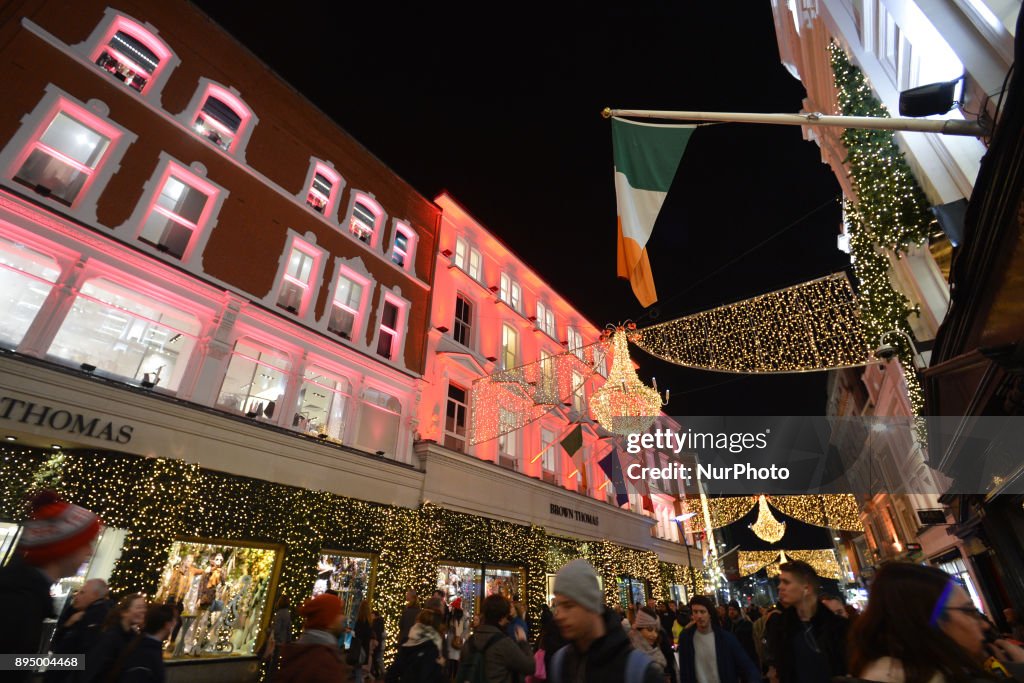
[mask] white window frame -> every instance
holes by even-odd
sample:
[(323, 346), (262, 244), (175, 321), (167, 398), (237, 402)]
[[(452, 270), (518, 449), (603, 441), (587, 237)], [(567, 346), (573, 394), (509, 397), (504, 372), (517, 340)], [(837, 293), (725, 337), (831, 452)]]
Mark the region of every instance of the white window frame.
[[(445, 410), (442, 428), (443, 438), (442, 444), (447, 448), (453, 448), (448, 443), (449, 438), (454, 442), (461, 442), (462, 446), (453, 449), (465, 454), (468, 443), (469, 411), (469, 390), (454, 382), (449, 382), (447, 390), (445, 394)], [(457, 423), (458, 410), (461, 406), (466, 433), (458, 436), (457, 432), (452, 432), (448, 430), (447, 419), (448, 408), (450, 404), (455, 404), (456, 408), (456, 421)], [(451, 396), (451, 390), (453, 386), (465, 393), (465, 401), (461, 402)]]
[[(393, 225), (392, 236), (392, 243), (389, 255), (389, 261), (397, 267), (407, 272), (413, 272), (413, 268), (418, 240), (418, 235), (413, 229), (410, 223), (395, 219)], [(404, 253), (403, 264), (398, 264), (395, 260), (395, 256), (403, 251), (398, 246), (398, 237), (400, 234), (405, 236), (406, 240), (406, 246)]]
[(537, 304), (537, 314), (536, 327), (553, 339), (557, 339), (556, 335), (557, 329), (554, 314), (552, 309), (538, 299)]
[[(322, 319), (324, 327), (333, 337), (354, 343), (364, 338), (367, 304), (371, 288), (371, 280), (367, 277), (342, 264), (339, 259), (335, 267), (335, 276), (330, 291), (330, 303)], [(340, 279), (344, 278), (361, 287), (358, 309), (354, 311), (347, 305), (339, 304), (337, 298), (341, 288)], [(335, 305), (351, 314), (353, 318), (352, 328), (350, 336), (346, 338), (338, 332), (329, 328)]]
[(4, 184), (22, 193), (34, 191), (25, 182), (13, 180), (31, 153), (41, 144), (41, 139), (49, 126), (61, 113), (108, 138), (107, 148), (88, 174), (88, 177), (69, 205), (64, 202), (42, 194), (35, 194), (41, 202), (65, 212), (69, 212), (86, 222), (95, 223), (98, 199), (116, 171), (128, 147), (137, 139), (136, 135), (111, 120), (107, 106), (98, 100), (90, 100), (86, 105), (49, 83), (45, 95), (31, 113), (22, 118), (21, 126), (0, 154), (0, 167), (3, 171)]
[[(115, 229), (115, 233), (149, 252), (185, 266), (198, 265), (212, 230), (216, 225), (219, 212), (228, 194), (227, 190), (205, 177), (206, 169), (198, 162), (189, 167), (162, 151), (155, 173), (144, 187), (143, 196), (131, 218), (120, 228)], [(207, 195), (207, 202), (198, 222), (190, 226), (186, 220), (174, 221), (192, 230), (192, 236), (181, 257), (176, 257), (141, 239), (142, 231), (151, 213), (155, 210), (166, 216), (174, 212), (157, 209), (156, 203), (168, 178), (172, 176), (184, 184)]]
[(511, 289), (511, 294), (509, 303), (510, 307), (518, 313), (522, 314), (522, 291), (518, 282), (512, 280)]
[[(310, 157), (310, 167), (304, 182), (303, 189), (297, 196), (300, 202), (309, 210), (336, 224), (336, 216), (339, 198), (346, 184), (344, 179), (331, 162), (312, 157)], [(313, 185), (318, 173), (333, 183), (329, 195), (325, 198), (325, 204), (322, 212), (317, 210), (309, 201), (309, 196), (313, 193), (323, 198), (323, 193)]]
[(452, 258), (453, 265), (466, 272), (467, 268), (468, 250), (469, 250), (468, 243), (462, 238), (460, 237), (456, 239), (455, 249)]
[[(550, 480), (556, 484), (557, 470), (557, 452), (556, 443), (557, 433), (542, 427), (540, 431), (541, 453), (541, 462), (542, 478), (547, 478), (542, 475), (551, 475)], [(548, 440), (544, 439), (547, 434), (550, 438)]]
[[(280, 258), (278, 271), (274, 280), (274, 285), (264, 300), (271, 309), (283, 314), (287, 314), (306, 319), (310, 318), (315, 304), (322, 280), (326, 257), (326, 251), (316, 244), (316, 237), (313, 233), (309, 232), (301, 236), (293, 230), (289, 229), (285, 247)], [(286, 274), (293, 249), (297, 249), (314, 258), (314, 264), (310, 272), (309, 280), (302, 296), (301, 304), (294, 313), (278, 305), (280, 294), (286, 280), (295, 281)]]
[[(385, 213), (381, 205), (368, 193), (353, 190), (343, 227), (343, 232), (355, 241), (372, 249), (378, 248), (380, 243), (381, 226), (383, 226), (385, 218)], [(374, 216), (374, 224), (369, 227), (363, 219), (356, 217), (355, 212), (357, 203), (363, 206)], [(359, 238), (358, 234), (364, 231), (370, 231), (369, 240), (365, 241)]]
[[(508, 323), (503, 323), (502, 328), (501, 348), (500, 350), (501, 354), (499, 358), (500, 369), (505, 370), (509, 370), (518, 366), (519, 352), (519, 334), (515, 327)], [(510, 339), (512, 343), (511, 349), (509, 346)]]
[[(253, 131), (258, 123), (258, 117), (244, 101), (238, 91), (206, 78), (200, 78), (199, 86), (190, 103), (179, 119), (195, 136), (223, 153), (244, 161), (246, 147)], [(240, 120), (239, 125), (226, 149), (204, 135), (198, 129), (198, 120), (202, 113), (202, 109), (210, 96), (227, 105)], [(223, 124), (218, 122), (212, 126), (219, 129)]]
[(586, 393), (585, 389), (586, 379), (583, 374), (572, 368), (571, 373), (572, 407), (580, 416), (584, 416), (586, 409)]
[(478, 282), (482, 282), (483, 274), (483, 260), (480, 251), (471, 247), (469, 253), (468, 269), (466, 272), (470, 277)]
[[(473, 347), (474, 315), (476, 302), (470, 297), (462, 292), (456, 291), (456, 301), (453, 314), (452, 333), (452, 338), (455, 342), (472, 349)], [(469, 321), (462, 321), (458, 316), (458, 304), (460, 298), (465, 302), (469, 309)], [(460, 325), (466, 329), (466, 340), (460, 341), (457, 334), (457, 330)]]
[[(404, 365), (404, 349), (410, 303), (406, 300), (391, 292), (385, 291), (382, 296), (377, 319), (377, 330), (373, 342), (372, 349), (376, 357), (388, 362)], [(383, 316), (386, 302), (394, 305), (397, 309), (396, 319), (397, 323), (397, 329), (387, 328), (383, 323)], [(390, 359), (378, 353), (381, 333), (393, 334)]]
[(567, 326), (567, 349), (575, 355), (576, 357), (585, 362), (583, 347), (583, 338), (581, 333), (572, 326)]
[[(521, 427), (513, 430), (500, 434), (498, 438), (497, 455), (497, 462), (505, 466), (502, 462), (504, 460), (512, 460), (512, 467), (508, 468), (518, 472), (521, 468), (520, 437)], [(499, 424), (502, 425), (507, 421), (503, 414), (511, 412), (503, 408), (499, 408)]]
[(159, 106), (162, 92), (171, 74), (182, 61), (169, 45), (159, 37), (159, 29), (147, 22), (141, 22), (131, 16), (108, 7), (104, 12), (104, 17), (85, 41), (74, 48), (82, 57), (91, 63), (98, 69), (104, 69), (95, 63), (102, 52), (116, 33), (121, 31), (130, 35), (141, 42), (160, 58), (160, 62), (151, 74), (142, 93), (130, 88), (125, 89)]

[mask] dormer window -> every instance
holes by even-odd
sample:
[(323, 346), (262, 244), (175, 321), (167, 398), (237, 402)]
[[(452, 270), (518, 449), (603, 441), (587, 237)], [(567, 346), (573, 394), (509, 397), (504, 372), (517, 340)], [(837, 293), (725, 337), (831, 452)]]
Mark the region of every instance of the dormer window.
[(172, 56), (170, 49), (151, 32), (139, 24), (122, 16), (118, 16), (104, 33), (90, 56), (91, 61), (115, 78), (137, 92), (148, 94), (154, 77), (166, 67)]
[(195, 132), (226, 152), (236, 152), (249, 129), (252, 114), (240, 99), (230, 91), (209, 82), (191, 126)]

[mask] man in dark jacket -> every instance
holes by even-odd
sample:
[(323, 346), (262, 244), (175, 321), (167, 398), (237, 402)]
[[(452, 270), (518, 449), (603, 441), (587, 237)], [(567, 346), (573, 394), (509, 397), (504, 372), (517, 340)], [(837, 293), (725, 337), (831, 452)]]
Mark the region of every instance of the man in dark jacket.
[(715, 606), (706, 596), (695, 596), (690, 603), (695, 626), (680, 633), (679, 643), (681, 683), (694, 683), (711, 680), (723, 683), (736, 683), (741, 680), (747, 683), (761, 683), (761, 673), (757, 666), (747, 655), (734, 635), (721, 628), (718, 622)]
[[(55, 654), (81, 654), (88, 653), (99, 639), (103, 622), (113, 605), (107, 597), (109, 588), (103, 579), (90, 579), (74, 594), (60, 618), (52, 640), (51, 651)], [(48, 670), (45, 675), (45, 682), (52, 683), (74, 680), (74, 671)]]
[(532, 650), (526, 639), (526, 633), (520, 628), (516, 629), (514, 639), (505, 634), (505, 628), (509, 619), (511, 606), (509, 601), (501, 595), (490, 595), (484, 599), (481, 608), (482, 623), (467, 640), (460, 653), (460, 678), (470, 673), (476, 653), (482, 652), (485, 678), (488, 683), (514, 683), (521, 680), (524, 676), (533, 674), (535, 670), (535, 662)]
[(730, 632), (734, 635), (750, 659), (756, 664), (759, 662), (753, 636), (753, 624), (742, 611), (737, 601), (733, 600), (728, 603), (727, 610), (727, 616), (731, 624)]
[(776, 683), (827, 683), (835, 676), (846, 674), (846, 638), (849, 622), (819, 605), (819, 578), (811, 566), (801, 561), (791, 561), (780, 565), (779, 588), (779, 600), (785, 607), (781, 615), (769, 621), (766, 630), (766, 662), (769, 666), (769, 679)]
[[(98, 517), (89, 510), (63, 501), (53, 491), (42, 491), (32, 501), (30, 518), (25, 522), (16, 558), (0, 571), (0, 603), (4, 610), (4, 618), (0, 620), (0, 652), (7, 654), (34, 654), (42, 651), (42, 623), (45, 618), (54, 616), (49, 587), (62, 577), (72, 576), (91, 555), (93, 542), (102, 527)], [(30, 680), (33, 671), (6, 672), (4, 680), (12, 682)]]
[(551, 683), (664, 683), (664, 676), (660, 668), (644, 654), (633, 649), (617, 615), (603, 605), (603, 597), (594, 568), (584, 560), (574, 560), (563, 567), (556, 576), (554, 589), (555, 599), (554, 603), (555, 621), (562, 634), (570, 643), (554, 655), (547, 673)]
[(162, 683), (166, 679), (162, 653), (163, 643), (169, 636), (177, 621), (177, 615), (174, 606), (163, 604), (148, 606), (141, 633), (133, 644), (129, 645), (123, 655), (123, 660), (114, 665), (120, 673), (118, 683)]
[(409, 589), (406, 594), (406, 604), (400, 617), (399, 624), (399, 631), (397, 645), (400, 646), (405, 642), (412, 627), (416, 623), (420, 608), (418, 604), (418, 596), (415, 590)]
[(303, 632), (298, 641), (283, 645), (281, 649), (282, 667), (274, 679), (276, 683), (337, 683), (347, 678), (350, 669), (343, 663), (337, 640), (344, 627), (344, 617), (342, 603), (336, 595), (324, 593), (308, 600), (298, 610), (303, 619)]

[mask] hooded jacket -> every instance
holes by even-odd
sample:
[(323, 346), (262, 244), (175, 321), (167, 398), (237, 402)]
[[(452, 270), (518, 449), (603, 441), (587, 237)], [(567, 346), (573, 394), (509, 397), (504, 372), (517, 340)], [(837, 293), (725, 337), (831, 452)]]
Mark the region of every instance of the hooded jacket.
[(536, 665), (530, 645), (525, 642), (520, 643), (504, 634), (498, 627), (485, 624), (477, 628), (471, 637), (467, 639), (460, 656), (461, 666), (468, 666), (474, 653), (483, 650), (492, 637), (501, 636), (484, 652), (484, 670), (487, 683), (512, 683), (534, 673)]
[(337, 638), (326, 631), (311, 630), (306, 632), (295, 643), (287, 643), (281, 646), (281, 668), (274, 678), (275, 683), (336, 683), (345, 679), (350, 669), (344, 664), (337, 642)]
[[(561, 671), (548, 670), (549, 681), (556, 683), (623, 683), (626, 679), (626, 667), (629, 654), (633, 649), (628, 636), (621, 626), (621, 620), (612, 610), (605, 608), (603, 615), (606, 634), (593, 641), (585, 652), (579, 652), (573, 642), (566, 646), (563, 667)], [(664, 683), (664, 673), (652, 660), (644, 672), (643, 683)]]

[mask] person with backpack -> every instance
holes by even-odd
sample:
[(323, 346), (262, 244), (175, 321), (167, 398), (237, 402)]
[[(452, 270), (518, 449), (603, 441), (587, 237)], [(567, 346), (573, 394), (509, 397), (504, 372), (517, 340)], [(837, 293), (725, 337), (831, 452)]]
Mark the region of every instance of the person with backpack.
[(444, 661), (441, 655), (442, 643), (441, 634), (434, 628), (435, 614), (433, 610), (425, 608), (419, 612), (416, 623), (410, 629), (407, 640), (400, 646), (395, 660), (386, 672), (385, 683), (444, 683), (448, 680), (444, 672)]
[(457, 683), (516, 683), (526, 675), (532, 675), (535, 670), (535, 662), (532, 650), (521, 627), (514, 630), (514, 638), (505, 634), (505, 627), (510, 615), (510, 602), (502, 595), (490, 595), (481, 603), (482, 623), (466, 641), (461, 653), (461, 662)]
[(662, 671), (648, 656), (632, 647), (618, 615), (603, 604), (603, 597), (594, 567), (584, 560), (574, 560), (563, 567), (556, 575), (554, 590), (554, 619), (562, 635), (569, 643), (554, 654), (547, 672), (547, 680), (553, 683), (665, 683)]

